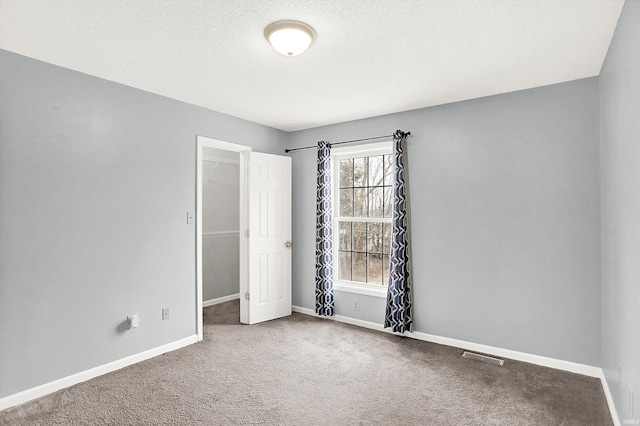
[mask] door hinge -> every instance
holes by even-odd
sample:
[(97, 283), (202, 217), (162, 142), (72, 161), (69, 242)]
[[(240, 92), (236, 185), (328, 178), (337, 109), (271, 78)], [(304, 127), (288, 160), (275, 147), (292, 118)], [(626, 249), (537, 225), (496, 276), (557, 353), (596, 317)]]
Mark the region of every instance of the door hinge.
[(249, 229), (245, 229), (244, 233), (245, 237), (245, 238), (249, 238), (250, 237), (250, 233)]
[(249, 292), (245, 292), (245, 300), (249, 301), (250, 300), (250, 296)]

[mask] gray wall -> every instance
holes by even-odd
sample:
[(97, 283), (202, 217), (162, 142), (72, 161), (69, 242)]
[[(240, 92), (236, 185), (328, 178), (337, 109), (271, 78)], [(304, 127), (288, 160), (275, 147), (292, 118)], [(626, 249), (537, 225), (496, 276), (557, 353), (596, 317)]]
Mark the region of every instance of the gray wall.
[[(237, 162), (237, 164), (218, 163), (209, 161), (203, 161), (203, 197), (202, 201), (203, 213), (203, 302), (239, 293), (239, 262), (240, 258), (239, 243), (239, 213), (240, 170), (239, 166), (240, 154), (235, 152), (205, 147), (204, 154), (208, 156), (226, 159)], [(236, 231), (233, 235), (223, 234), (231, 231)]]
[[(388, 134), (398, 129), (412, 132), (407, 148), (410, 171), (415, 322), (417, 331), (597, 366), (600, 366), (601, 290), (598, 79), (592, 78), (551, 86), (291, 133), (290, 147), (313, 145), (319, 140), (336, 141)], [(292, 153), (293, 161), (294, 238), (293, 301), (298, 306), (314, 308), (315, 152), (311, 150)], [(336, 292), (337, 314), (383, 323), (384, 299)], [(352, 312), (353, 300), (360, 300), (360, 311)]]
[[(196, 134), (252, 146), (258, 151), (277, 153), (288, 135), (273, 129), (6, 52), (0, 51), (0, 395), (4, 396), (195, 334), (195, 228), (186, 223), (186, 211), (195, 211)], [(141, 327), (132, 331), (121, 331), (127, 314), (139, 314)], [(161, 307), (170, 307), (170, 321), (161, 321)]]
[[(412, 202), (416, 330), (420, 331), (593, 365), (603, 365), (621, 418), (629, 417), (628, 387), (640, 393), (638, 325), (640, 321), (637, 256), (639, 231), (638, 158), (640, 76), (640, 1), (627, 1), (599, 82), (595, 78), (286, 134), (276, 130), (6, 52), (0, 51), (0, 397), (195, 334), (195, 229), (186, 223), (186, 211), (195, 211), (195, 134), (253, 146), (256, 151), (282, 153), (282, 148), (390, 133), (397, 128), (413, 132), (408, 146)], [(315, 154), (312, 150), (292, 153), (294, 215), (293, 304), (310, 308), (314, 307)], [(384, 310), (384, 299), (337, 292), (337, 314), (381, 323)], [(600, 253), (600, 118), (602, 122), (603, 271)], [(141, 316), (140, 329), (122, 333), (123, 320), (134, 312)], [(171, 307), (171, 320), (160, 321), (160, 308)], [(351, 311), (355, 299), (361, 302), (360, 312)]]
[[(602, 303), (603, 314), (602, 364), (621, 422), (625, 419), (640, 419), (640, 0), (626, 1), (600, 77), (602, 149), (603, 282)], [(635, 413), (632, 417), (629, 394), (631, 388), (635, 393)]]

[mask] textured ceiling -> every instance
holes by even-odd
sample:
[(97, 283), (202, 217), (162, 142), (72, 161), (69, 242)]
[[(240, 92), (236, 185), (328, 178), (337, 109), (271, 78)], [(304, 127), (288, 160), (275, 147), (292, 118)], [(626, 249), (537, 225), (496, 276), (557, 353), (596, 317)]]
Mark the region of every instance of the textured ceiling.
[[(55, 0), (0, 0), (0, 48), (287, 131), (307, 128), (529, 88), (598, 75), (615, 28), (624, 0), (205, 0)], [(317, 31), (317, 40), (305, 54), (291, 58), (278, 55), (262, 36), (266, 25), (280, 19), (295, 19), (307, 22)]]

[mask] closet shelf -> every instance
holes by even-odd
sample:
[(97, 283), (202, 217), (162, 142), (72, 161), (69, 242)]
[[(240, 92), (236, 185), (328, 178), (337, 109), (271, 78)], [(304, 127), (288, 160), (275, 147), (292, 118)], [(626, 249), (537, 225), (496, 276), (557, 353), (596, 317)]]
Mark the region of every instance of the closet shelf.
[(239, 236), (239, 231), (218, 231), (214, 232), (203, 232), (202, 236), (205, 238), (225, 237), (228, 236)]

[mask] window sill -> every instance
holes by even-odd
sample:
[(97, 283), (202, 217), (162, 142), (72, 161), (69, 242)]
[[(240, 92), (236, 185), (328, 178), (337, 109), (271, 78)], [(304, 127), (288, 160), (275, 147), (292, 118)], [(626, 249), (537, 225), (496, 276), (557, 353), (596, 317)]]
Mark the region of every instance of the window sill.
[(354, 293), (375, 297), (386, 298), (387, 294), (387, 286), (376, 286), (356, 283), (354, 282), (336, 281), (333, 286), (334, 290), (338, 291)]

